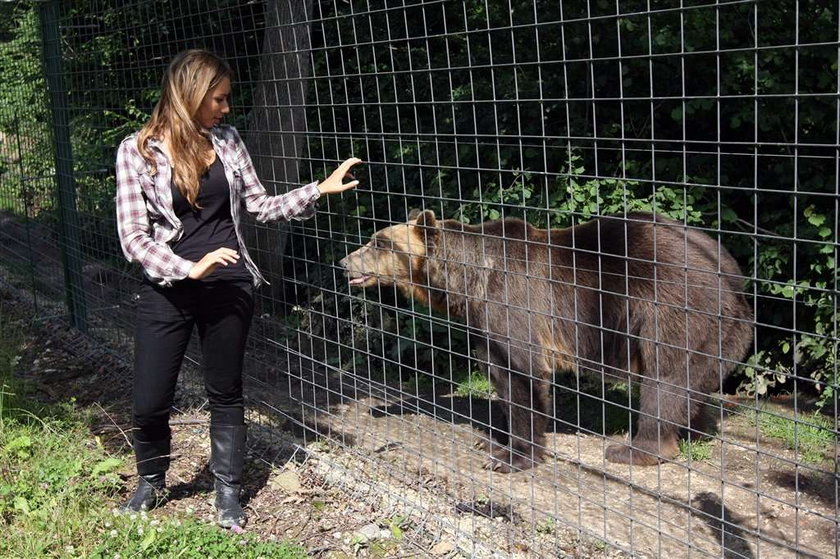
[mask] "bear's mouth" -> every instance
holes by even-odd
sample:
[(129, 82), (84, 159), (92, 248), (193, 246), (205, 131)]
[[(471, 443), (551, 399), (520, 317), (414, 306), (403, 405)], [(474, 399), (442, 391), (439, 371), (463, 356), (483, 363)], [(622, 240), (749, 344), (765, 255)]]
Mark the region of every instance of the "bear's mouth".
[(364, 274), (356, 275), (348, 278), (349, 285), (358, 285), (364, 283), (369, 280), (372, 276)]

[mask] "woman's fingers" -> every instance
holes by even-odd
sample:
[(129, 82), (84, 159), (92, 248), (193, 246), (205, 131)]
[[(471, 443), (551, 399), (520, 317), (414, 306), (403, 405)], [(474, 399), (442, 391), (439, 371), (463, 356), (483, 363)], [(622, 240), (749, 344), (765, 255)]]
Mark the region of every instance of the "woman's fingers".
[(230, 263), (234, 263), (238, 261), (239, 255), (235, 250), (227, 248), (221, 248), (208, 254), (207, 256), (213, 256), (214, 260), (219, 263), (223, 263), (226, 265)]
[(220, 248), (207, 254), (227, 255), (238, 258), (238, 254), (235, 250), (228, 248), (224, 247), (220, 247)]
[(340, 164), (336, 172), (340, 172), (342, 176), (346, 175), (350, 168), (362, 162), (362, 160), (358, 158), (353, 157), (346, 160)]
[(193, 266), (188, 275), (191, 279), (202, 279), (214, 271), (217, 266), (221, 265), (226, 266), (237, 262), (239, 258), (239, 254), (235, 250), (223, 247), (211, 252), (207, 254)]
[[(329, 177), (319, 185), (319, 189), (322, 193), (327, 194), (338, 193), (358, 186), (359, 180), (353, 180), (347, 183), (343, 183), (344, 178), (348, 175), (351, 168), (357, 164), (362, 163), (361, 159), (353, 157), (348, 159), (341, 163)], [(349, 178), (353, 178), (351, 174)]]

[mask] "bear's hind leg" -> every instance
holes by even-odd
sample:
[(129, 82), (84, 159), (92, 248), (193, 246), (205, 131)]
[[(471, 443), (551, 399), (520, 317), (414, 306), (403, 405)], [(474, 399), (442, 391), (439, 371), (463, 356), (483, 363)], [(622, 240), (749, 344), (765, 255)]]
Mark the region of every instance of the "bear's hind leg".
[(680, 387), (646, 378), (642, 382), (640, 394), (640, 408), (635, 431), (629, 445), (617, 444), (609, 446), (606, 451), (606, 460), (613, 462), (644, 466), (657, 464), (662, 460), (672, 459), (679, 454), (679, 432), (688, 414), (687, 391)]
[(715, 333), (710, 339), (705, 346), (690, 355), (691, 376), (689, 382), (691, 388), (689, 394), (690, 399), (688, 420), (684, 426), (684, 434), (691, 441), (697, 441), (713, 437), (718, 433), (719, 406), (710, 402), (709, 394), (713, 392), (722, 392), (724, 380), (735, 366), (713, 356), (722, 354)]
[(691, 394), (689, 421), (681, 433), (686, 439), (692, 442), (702, 441), (714, 437), (718, 429), (718, 419), (714, 412), (715, 408), (709, 402), (708, 397), (704, 394), (700, 394), (693, 392)]

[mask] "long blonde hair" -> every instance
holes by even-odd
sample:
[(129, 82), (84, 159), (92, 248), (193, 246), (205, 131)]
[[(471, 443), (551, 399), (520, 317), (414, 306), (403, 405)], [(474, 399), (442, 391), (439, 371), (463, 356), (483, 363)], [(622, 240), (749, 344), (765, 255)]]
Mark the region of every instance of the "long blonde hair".
[(210, 52), (199, 49), (190, 49), (177, 54), (167, 68), (162, 81), (162, 95), (154, 109), (150, 119), (138, 133), (137, 144), (140, 153), (151, 167), (152, 175), (157, 173), (156, 160), (148, 146), (148, 139), (153, 138), (161, 139), (166, 136), (172, 159), (173, 181), (177, 188), (193, 207), (198, 207), (196, 202), (199, 192), (199, 178), (207, 169), (207, 133), (195, 119), (197, 113), (206, 94), (226, 78), (232, 78), (232, 70), (226, 62)]

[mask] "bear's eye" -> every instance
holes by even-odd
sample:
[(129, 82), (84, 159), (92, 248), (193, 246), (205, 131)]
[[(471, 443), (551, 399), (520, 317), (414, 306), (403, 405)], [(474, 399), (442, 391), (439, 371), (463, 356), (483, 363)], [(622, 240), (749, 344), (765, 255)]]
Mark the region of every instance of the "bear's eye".
[(385, 249), (389, 248), (390, 243), (386, 240), (381, 238), (375, 238), (374, 241), (374, 246), (377, 248)]

